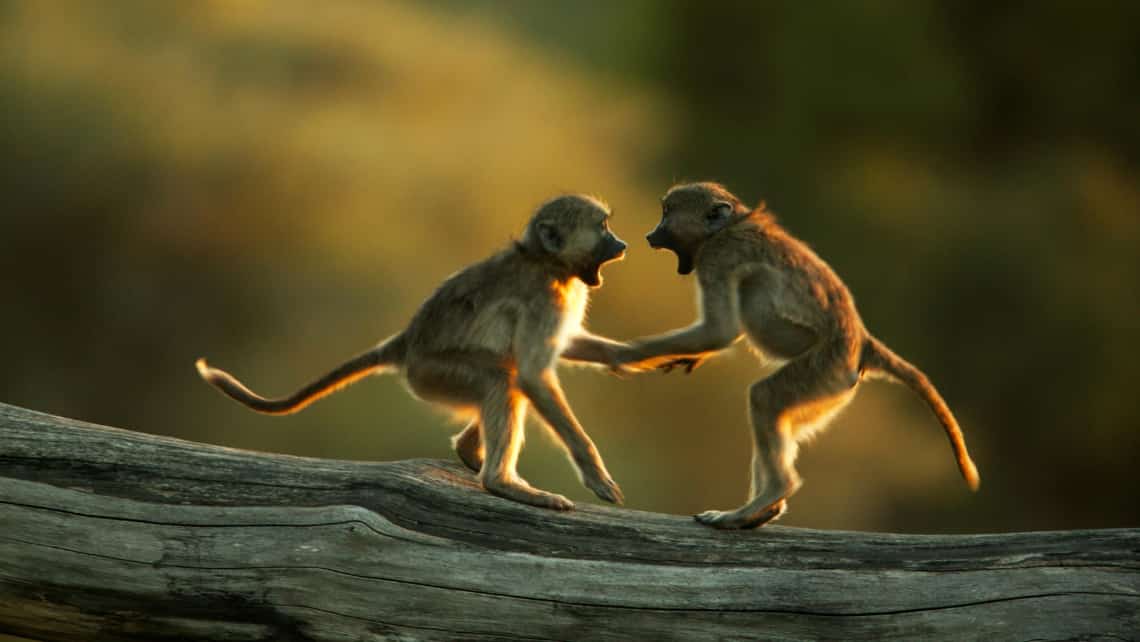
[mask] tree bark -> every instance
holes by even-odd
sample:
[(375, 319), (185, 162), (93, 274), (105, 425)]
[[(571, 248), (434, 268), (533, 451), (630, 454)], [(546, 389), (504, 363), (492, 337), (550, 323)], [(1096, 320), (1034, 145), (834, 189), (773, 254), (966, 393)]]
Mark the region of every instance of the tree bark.
[(470, 471), (450, 462), (419, 460), (373, 463), (311, 459), (235, 450), (88, 424), (0, 404), (0, 632), (45, 640), (283, 640), (626, 639), (643, 640), (784, 639), (905, 640), (954, 639), (1134, 639), (1140, 629), (1140, 529), (941, 536), (832, 532), (774, 526), (755, 531), (719, 532), (695, 523), (690, 518), (587, 505), (565, 514), (536, 509), (491, 496), (480, 489)]

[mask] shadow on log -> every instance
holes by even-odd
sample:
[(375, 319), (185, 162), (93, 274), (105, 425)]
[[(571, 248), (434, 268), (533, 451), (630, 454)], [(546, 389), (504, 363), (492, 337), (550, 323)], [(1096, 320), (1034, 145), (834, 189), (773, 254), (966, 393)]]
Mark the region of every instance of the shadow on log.
[(0, 632), (46, 640), (147, 640), (584, 639), (683, 640), (722, 639), (1132, 639), (1140, 628), (1140, 529), (960, 536), (928, 536), (816, 531), (775, 526), (752, 532), (716, 532), (682, 517), (587, 505), (564, 515), (501, 500), (481, 491), (468, 471), (453, 463), (429, 460), (366, 463), (312, 459), (248, 452), (103, 427), (0, 404)]

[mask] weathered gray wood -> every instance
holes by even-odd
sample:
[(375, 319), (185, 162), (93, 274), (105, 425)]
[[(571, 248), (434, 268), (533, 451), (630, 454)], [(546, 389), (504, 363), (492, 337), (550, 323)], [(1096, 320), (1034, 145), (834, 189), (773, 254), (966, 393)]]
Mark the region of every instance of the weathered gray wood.
[(422, 460), (376, 463), (318, 460), (240, 451), (87, 424), (0, 404), (0, 632), (50, 640), (126, 639), (299, 640), (426, 639), (900, 639), (1134, 639), (1140, 629), (1140, 529), (945, 537), (820, 531), (774, 527), (752, 532), (717, 532), (680, 517), (593, 506), (557, 515), (483, 494), (467, 471), (451, 463)]

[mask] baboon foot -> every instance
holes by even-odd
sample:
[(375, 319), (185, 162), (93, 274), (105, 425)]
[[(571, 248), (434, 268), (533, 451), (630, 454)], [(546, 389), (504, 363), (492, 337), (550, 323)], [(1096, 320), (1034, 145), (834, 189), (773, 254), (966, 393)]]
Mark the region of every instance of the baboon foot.
[(480, 473), (484, 459), (482, 450), (479, 431), (477, 427), (469, 427), (452, 437), (452, 446), (460, 460), (466, 467), (476, 473)]
[(696, 521), (715, 528), (724, 529), (751, 529), (760, 527), (779, 519), (787, 510), (787, 500), (781, 499), (775, 503), (757, 510), (746, 506), (733, 511), (722, 511), (712, 510), (703, 512), (694, 516)]
[(490, 493), (503, 498), (534, 506), (562, 511), (570, 510), (574, 508), (573, 502), (564, 496), (537, 489), (522, 481), (496, 481), (484, 480), (483, 486)]
[(483, 458), (477, 449), (472, 450), (460, 448), (456, 448), (455, 452), (462, 463), (473, 472), (478, 473), (482, 470)]

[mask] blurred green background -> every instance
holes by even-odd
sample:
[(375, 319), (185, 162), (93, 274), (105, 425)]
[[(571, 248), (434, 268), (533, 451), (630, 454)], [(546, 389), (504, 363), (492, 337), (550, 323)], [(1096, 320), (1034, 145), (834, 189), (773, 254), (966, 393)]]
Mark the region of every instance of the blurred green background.
[[(606, 286), (594, 294), (590, 327), (623, 339), (685, 325), (694, 317), (693, 279), (676, 276), (672, 256), (651, 251), (642, 238), (658, 218), (658, 197), (675, 179), (720, 179), (751, 204), (762, 198), (847, 279), (869, 328), (929, 374), (955, 411), (983, 476), (982, 492), (971, 496), (959, 478), (940, 427), (916, 396), (900, 386), (873, 382), (799, 461), (806, 482), (783, 523), (810, 527), (921, 532), (968, 532), (1140, 525), (1140, 401), (1140, 2), (751, 2), (462, 0), (425, 2), (1, 2), (0, 10), (0, 129), (2, 214), (0, 218), (0, 401), (106, 424), (243, 448), (350, 459), (449, 458), (447, 418), (410, 397), (394, 377), (367, 380), (290, 418), (261, 417), (229, 402), (198, 380), (191, 363), (204, 355), (266, 394), (284, 394), (402, 326), (422, 299), (448, 274), (504, 246), (540, 201), (562, 191), (597, 192), (615, 209), (614, 227), (632, 246), (627, 260), (606, 269)], [(746, 494), (749, 451), (745, 390), (763, 369), (740, 348), (689, 376), (652, 374), (622, 381), (590, 370), (564, 370), (567, 393), (634, 508), (679, 513), (737, 506)], [(591, 500), (542, 428), (532, 425), (520, 470), (537, 485)]]

